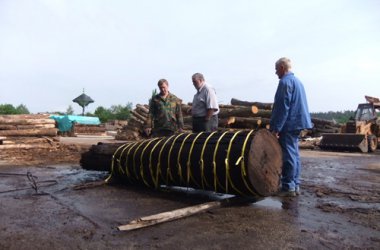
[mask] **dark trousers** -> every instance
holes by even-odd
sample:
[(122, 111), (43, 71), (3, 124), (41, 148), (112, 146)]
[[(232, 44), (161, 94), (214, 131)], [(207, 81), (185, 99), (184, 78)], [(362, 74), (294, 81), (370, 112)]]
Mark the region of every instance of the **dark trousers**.
[(157, 130), (153, 130), (152, 133), (152, 137), (165, 137), (173, 135), (175, 132), (171, 130), (163, 129), (159, 129)]
[(205, 117), (192, 117), (192, 131), (195, 132), (209, 132), (216, 131), (218, 127), (218, 117), (219, 116), (215, 115), (208, 120), (205, 119)]

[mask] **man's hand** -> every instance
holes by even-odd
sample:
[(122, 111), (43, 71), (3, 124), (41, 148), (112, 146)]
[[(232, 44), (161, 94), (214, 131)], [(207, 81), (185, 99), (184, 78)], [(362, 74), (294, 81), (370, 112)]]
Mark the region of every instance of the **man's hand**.
[(278, 140), (279, 136), (279, 132), (275, 131), (272, 131), (272, 133)]
[(152, 129), (150, 128), (145, 128), (144, 131), (147, 136), (150, 136), (151, 134)]

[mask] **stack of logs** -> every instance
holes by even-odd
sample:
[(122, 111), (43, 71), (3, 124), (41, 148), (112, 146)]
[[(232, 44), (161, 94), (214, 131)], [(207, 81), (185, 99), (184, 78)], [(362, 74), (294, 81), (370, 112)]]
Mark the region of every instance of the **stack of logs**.
[[(253, 102), (239, 100), (232, 97), (230, 105), (219, 104), (220, 110), (218, 115), (219, 119), (219, 131), (242, 129), (249, 129), (268, 128), (269, 130), (270, 119), (272, 112), (273, 103)], [(149, 113), (149, 106), (145, 105), (137, 104), (135, 109), (132, 111), (132, 115), (128, 122), (128, 125), (126, 126), (117, 134), (116, 139), (121, 140), (139, 140), (146, 136), (144, 134), (144, 129)], [(318, 136), (322, 133), (340, 133), (340, 125), (327, 120), (312, 118), (312, 123), (314, 124), (314, 128), (306, 133), (305, 134), (313, 137)], [(190, 113), (191, 103), (187, 104), (182, 104), (182, 109), (184, 121), (184, 130), (191, 133), (192, 127), (192, 118)]]
[(84, 135), (103, 135), (106, 133), (106, 129), (104, 124), (96, 125), (88, 125), (76, 123), (74, 123), (73, 126), (73, 131), (75, 135), (81, 134)]
[(116, 140), (139, 140), (143, 138), (144, 134), (144, 126), (146, 123), (149, 116), (149, 107), (150, 106), (146, 105), (137, 104), (135, 109), (131, 111), (131, 115), (128, 121), (127, 125), (126, 125), (119, 131), (115, 137)]
[(324, 133), (341, 133), (342, 127), (342, 125), (333, 121), (327, 120), (322, 119), (312, 118), (312, 122), (314, 125), (314, 126), (311, 131), (311, 136), (314, 137), (318, 137), (322, 135)]
[(49, 118), (49, 115), (41, 114), (34, 115), (28, 114), (23, 115), (0, 115), (0, 150), (7, 149), (18, 149), (41, 148), (49, 148), (57, 146), (59, 140), (56, 138), (57, 134), (57, 129), (54, 120)]

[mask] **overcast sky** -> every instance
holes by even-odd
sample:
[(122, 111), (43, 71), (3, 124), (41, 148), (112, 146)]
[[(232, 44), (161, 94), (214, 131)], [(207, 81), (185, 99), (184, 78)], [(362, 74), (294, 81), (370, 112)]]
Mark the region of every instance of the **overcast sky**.
[(83, 91), (95, 100), (86, 110), (92, 112), (99, 106), (108, 108), (112, 105), (147, 103), (160, 78), (168, 79), (171, 91), (186, 103), (191, 102), (195, 91), (190, 76), (196, 72), (204, 73), (207, 82), (215, 87), (219, 103), (228, 104), (232, 98), (251, 101), (272, 102), (278, 83), (274, 68), (275, 61), (284, 55), (293, 61), (293, 71), (305, 85), (311, 112), (354, 110), (359, 102), (365, 102), (364, 95), (380, 96), (380, 0), (290, 0), (286, 1), (264, 0), (141, 0), (137, 1), (121, 0), (0, 0), (0, 104), (26, 105), (31, 113), (59, 111), (65, 112), (70, 104), (79, 115), (81, 108), (71, 100), (80, 95)]

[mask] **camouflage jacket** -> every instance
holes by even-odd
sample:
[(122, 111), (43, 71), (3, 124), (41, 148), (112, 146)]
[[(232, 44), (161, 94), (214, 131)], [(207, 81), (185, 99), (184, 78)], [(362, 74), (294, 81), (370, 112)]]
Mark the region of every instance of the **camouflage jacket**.
[(183, 129), (183, 118), (181, 106), (181, 100), (173, 94), (169, 93), (167, 97), (164, 99), (158, 94), (152, 97), (150, 101), (150, 106), (149, 110), (150, 114), (150, 120), (148, 123), (153, 130), (170, 130), (175, 132), (179, 129)]

